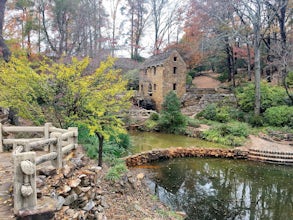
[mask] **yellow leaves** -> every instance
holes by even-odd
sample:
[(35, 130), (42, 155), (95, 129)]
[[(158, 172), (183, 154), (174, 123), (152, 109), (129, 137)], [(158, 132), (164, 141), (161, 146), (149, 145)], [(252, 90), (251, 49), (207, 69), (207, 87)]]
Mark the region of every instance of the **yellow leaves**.
[(18, 109), (19, 115), (25, 118), (34, 119), (38, 119), (38, 117), (42, 117), (42, 114), (37, 102), (38, 95), (37, 90), (41, 78), (36, 72), (32, 70), (27, 61), (13, 57), (11, 57), (10, 63), (2, 63), (0, 67), (0, 106), (5, 107), (13, 107)]
[(89, 62), (89, 59), (80, 60), (73, 58), (70, 64), (63, 64), (55, 63), (51, 65), (46, 65), (40, 69), (43, 74), (41, 74), (47, 78), (47, 90), (51, 91), (46, 95), (51, 96), (46, 98), (52, 104), (48, 104), (48, 108), (52, 110), (48, 112), (56, 112), (52, 115), (57, 115), (59, 122), (63, 123), (68, 122), (73, 122), (82, 124), (87, 126), (93, 135), (96, 131), (107, 139), (111, 133), (118, 131), (121, 132), (123, 129), (123, 123), (120, 117), (121, 113), (130, 107), (130, 99), (132, 92), (126, 90), (127, 81), (123, 79), (118, 70), (113, 69), (114, 59), (110, 57), (104, 62), (101, 62), (100, 67), (91, 74), (90, 73), (84, 74)]

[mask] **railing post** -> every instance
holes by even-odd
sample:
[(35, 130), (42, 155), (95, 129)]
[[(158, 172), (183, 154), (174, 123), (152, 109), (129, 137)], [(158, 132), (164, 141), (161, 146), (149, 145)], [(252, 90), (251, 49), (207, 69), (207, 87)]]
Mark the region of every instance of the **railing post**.
[(68, 138), (68, 142), (71, 144), (72, 143), (74, 144), (74, 148), (76, 149), (78, 145), (78, 128), (76, 127), (70, 127), (69, 126), (68, 131), (73, 131), (74, 133), (74, 135), (72, 137)]
[(14, 213), (17, 215), (21, 209), (29, 209), (34, 208), (37, 204), (36, 178), (36, 167), (35, 162), (36, 152), (25, 152), (23, 153), (16, 153), (13, 155), (14, 163)]
[[(44, 137), (45, 139), (49, 139), (50, 135), (50, 128), (52, 125), (52, 123), (45, 123), (44, 128)], [(49, 149), (49, 146), (45, 146), (44, 149), (46, 151), (50, 150)]]
[(49, 135), (52, 137), (56, 137), (57, 138), (57, 142), (51, 145), (50, 148), (50, 152), (55, 152), (57, 153), (57, 157), (56, 159), (51, 161), (52, 165), (57, 168), (57, 169), (62, 168), (62, 160), (63, 156), (62, 149), (62, 141), (61, 136), (62, 134), (57, 132), (53, 132)]
[(0, 123), (0, 152), (3, 152), (3, 143), (2, 130), (2, 123)]

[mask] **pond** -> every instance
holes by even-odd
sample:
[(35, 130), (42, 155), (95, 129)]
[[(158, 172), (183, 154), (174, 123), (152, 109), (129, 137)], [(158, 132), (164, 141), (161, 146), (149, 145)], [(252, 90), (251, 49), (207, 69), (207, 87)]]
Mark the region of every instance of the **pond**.
[[(150, 176), (148, 183), (150, 188), (158, 197), (162, 202), (170, 206), (175, 210), (186, 211), (189, 220), (204, 219), (251, 219), (280, 219), (285, 220), (293, 219), (293, 167), (278, 166), (248, 161), (204, 158), (182, 158), (152, 163), (147, 170)], [(162, 140), (152, 137), (153, 140), (151, 145), (155, 145)], [(145, 140), (140, 139), (138, 146)]]
[(174, 147), (206, 147), (221, 148), (225, 148), (226, 146), (206, 141), (196, 138), (189, 137), (181, 135), (167, 134), (155, 132), (142, 132), (132, 131), (130, 132), (129, 133), (131, 138), (131, 142), (132, 148), (131, 146), (129, 150), (131, 154), (133, 154), (155, 149)]

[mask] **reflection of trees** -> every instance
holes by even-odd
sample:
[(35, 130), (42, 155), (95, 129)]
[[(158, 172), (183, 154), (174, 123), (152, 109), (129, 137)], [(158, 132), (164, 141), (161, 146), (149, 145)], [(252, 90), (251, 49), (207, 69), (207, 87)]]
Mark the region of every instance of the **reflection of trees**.
[(156, 185), (157, 193), (168, 204), (179, 209), (183, 209), (188, 215), (190, 219), (284, 219), (293, 219), (293, 200), (291, 180), (293, 176), (293, 171), (284, 167), (273, 166), (254, 163), (224, 160), (210, 159), (175, 159), (175, 160), (159, 163), (162, 168), (154, 170), (155, 176), (154, 184)]

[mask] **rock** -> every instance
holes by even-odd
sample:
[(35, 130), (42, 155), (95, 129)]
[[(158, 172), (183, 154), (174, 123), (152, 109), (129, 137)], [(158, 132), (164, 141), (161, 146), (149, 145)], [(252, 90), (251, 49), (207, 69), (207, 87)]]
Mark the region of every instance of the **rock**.
[(93, 166), (88, 169), (96, 173), (100, 172), (102, 169), (102, 167), (98, 166)]
[(101, 189), (96, 189), (96, 194), (99, 195), (104, 195), (104, 191)]
[(67, 185), (63, 185), (60, 189), (59, 188), (57, 192), (62, 195), (67, 195), (69, 191), (70, 192), (71, 191), (71, 187)]
[(36, 179), (36, 187), (39, 188), (43, 187), (45, 184), (44, 180), (41, 178), (39, 177), (41, 176), (37, 176)]
[(72, 220), (73, 218), (73, 217), (76, 211), (73, 209), (67, 209), (65, 213), (66, 213), (66, 215), (70, 217)]
[(73, 175), (73, 171), (74, 169), (68, 165), (66, 164), (65, 164), (63, 169), (63, 173), (64, 177), (68, 178), (72, 176)]
[(97, 210), (100, 214), (101, 213), (105, 210), (104, 209), (100, 204), (97, 208)]
[(68, 181), (68, 183), (71, 188), (75, 188), (76, 187), (81, 183), (81, 179), (77, 178), (73, 179), (72, 179)]
[(137, 174), (137, 179), (140, 180), (144, 178), (144, 173), (141, 173)]
[(92, 210), (95, 206), (95, 202), (92, 200), (91, 200), (85, 205), (86, 206), (82, 208), (83, 210), (88, 211)]
[(175, 213), (180, 216), (184, 218), (184, 220), (187, 216), (187, 214), (183, 211), (176, 211)]
[(101, 199), (101, 206), (102, 206), (107, 209), (108, 207), (109, 209), (109, 206), (105, 200), (105, 199), (103, 196)]
[(54, 166), (50, 165), (45, 167), (44, 167), (38, 170), (38, 175), (40, 175), (51, 176), (57, 174), (56, 168)]
[(107, 218), (103, 213), (95, 212), (95, 218), (98, 220), (107, 220)]
[(70, 195), (65, 198), (64, 206), (65, 205), (70, 205), (71, 204), (78, 199), (78, 198), (77, 194), (74, 193)]
[(57, 211), (61, 210), (62, 207), (65, 202), (65, 198), (61, 196), (58, 196), (57, 200), (56, 209)]

